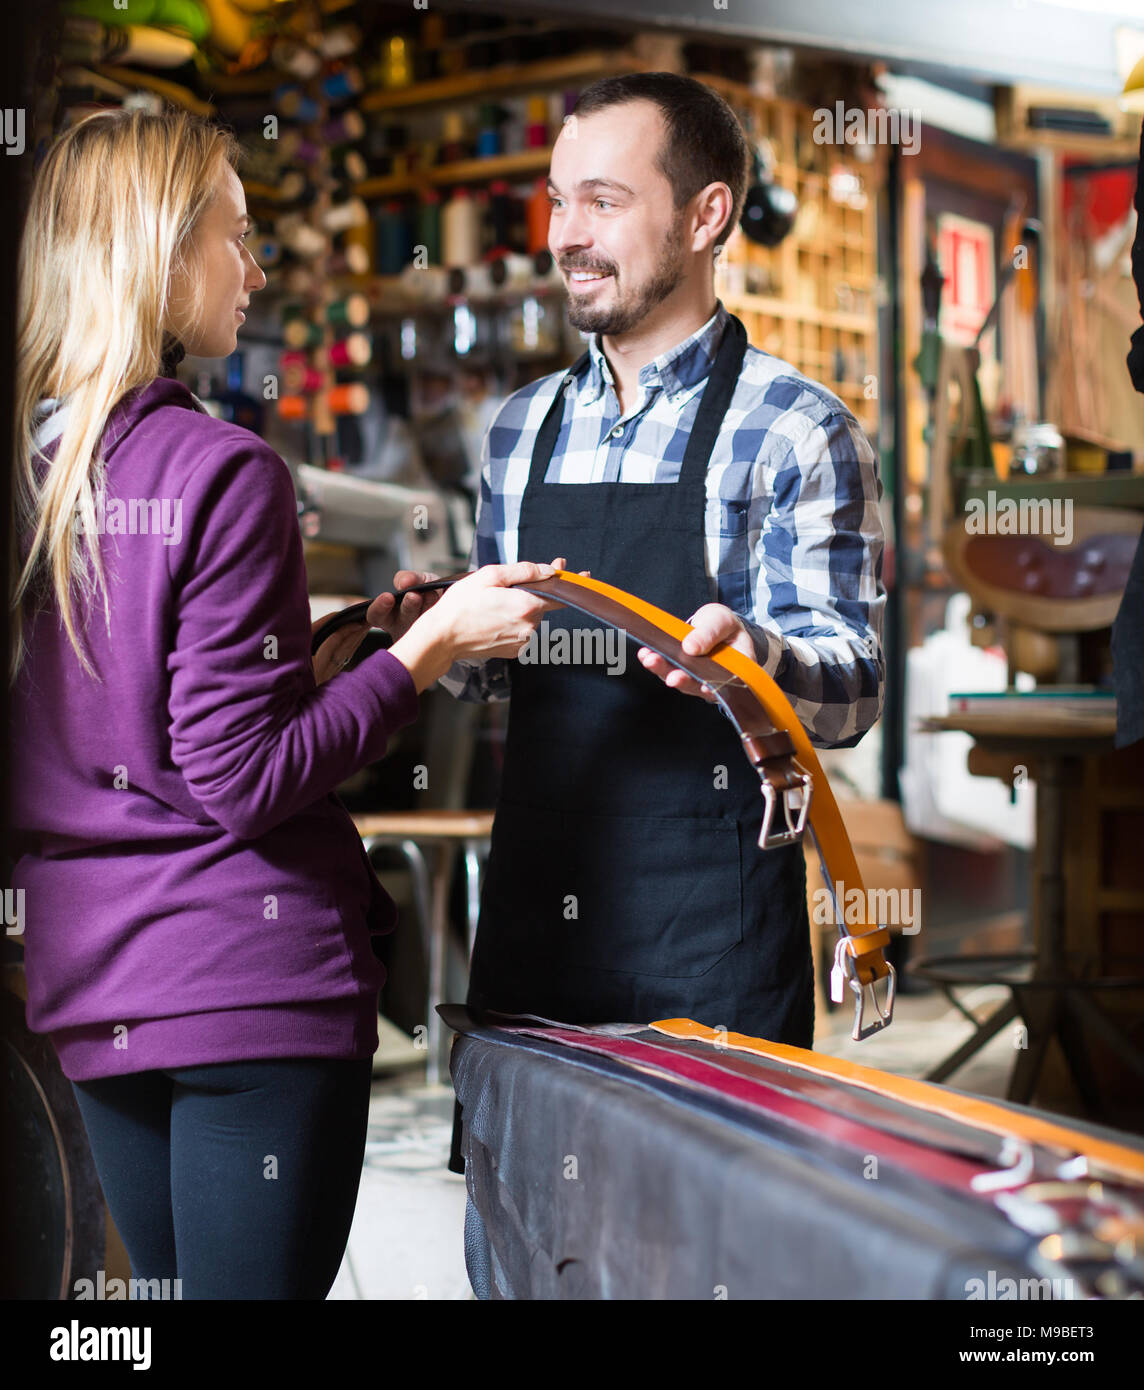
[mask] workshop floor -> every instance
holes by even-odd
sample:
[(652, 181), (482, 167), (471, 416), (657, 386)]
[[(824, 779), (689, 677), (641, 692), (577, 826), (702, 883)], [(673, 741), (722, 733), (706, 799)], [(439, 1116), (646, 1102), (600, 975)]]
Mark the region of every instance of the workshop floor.
[[(363, 1173), (347, 1254), (328, 1298), (335, 1300), (467, 1299), (471, 1296), (463, 1256), (464, 1178), (447, 1172), (454, 1099), (449, 1085), (425, 1086), (422, 1070), (399, 1070), (386, 1075), (377, 1063)], [(840, 1030), (818, 1040), (815, 1050), (917, 1078), (967, 1038), (971, 1027), (936, 991), (931, 994), (898, 997), (893, 1028), (862, 1043), (852, 1042), (843, 1014), (835, 1014)], [(1012, 1040), (1004, 1030), (949, 1080), (954, 1087), (1002, 1098), (1014, 1057)], [(1009, 996), (1003, 987), (985, 986), (962, 999), (982, 1018)]]

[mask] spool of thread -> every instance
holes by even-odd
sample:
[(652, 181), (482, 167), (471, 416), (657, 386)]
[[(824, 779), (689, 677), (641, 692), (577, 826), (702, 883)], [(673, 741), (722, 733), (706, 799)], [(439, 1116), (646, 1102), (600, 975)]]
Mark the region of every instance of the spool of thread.
[(358, 415), (365, 413), (369, 409), (370, 397), (369, 389), (364, 384), (356, 382), (336, 385), (326, 393), (325, 402), (330, 412), (335, 415), (351, 414)]
[(278, 190), (283, 201), (307, 205), (316, 199), (317, 189), (300, 170), (293, 169), (285, 172), (279, 179)]
[(400, 203), (391, 201), (383, 205), (375, 220), (375, 262), (378, 275), (397, 275), (409, 258), (407, 251), (407, 230)]
[(362, 153), (352, 145), (340, 146), (331, 152), (331, 170), (335, 178), (350, 183), (360, 183), (368, 177), (368, 165)]
[(304, 351), (294, 350), (288, 350), (281, 353), (279, 359), (279, 364), (283, 371), (300, 366), (308, 366), (308, 356)]
[(322, 61), (321, 56), (311, 49), (293, 40), (282, 38), (274, 43), (271, 53), (271, 58), (275, 65), (301, 81), (307, 81), (316, 76), (321, 69)]
[(563, 285), (563, 277), (550, 251), (545, 248), (533, 255), (532, 262), (536, 279), (545, 284)]
[(314, 40), (321, 55), (329, 60), (345, 57), (359, 49), (362, 41), (362, 30), (355, 24), (344, 24), (324, 31), (317, 35)]
[(515, 253), (509, 253), (492, 261), (489, 266), (489, 272), (492, 285), (496, 289), (514, 289), (530, 286), (535, 278), (535, 268), (533, 258)]
[(430, 265), (439, 265), (441, 261), (441, 198), (436, 189), (426, 189), (417, 207), (415, 229), (415, 243), (424, 246), (426, 259)]
[(256, 262), (263, 268), (274, 267), (280, 262), (282, 254), (282, 246), (280, 241), (272, 236), (260, 236), (250, 244), (251, 253)]
[(340, 327), (347, 326), (357, 328), (366, 326), (370, 319), (370, 305), (366, 294), (354, 293), (326, 305), (325, 314), (327, 322)]
[(300, 214), (288, 214), (278, 218), (275, 225), (275, 230), (283, 242), (297, 255), (305, 259), (311, 259), (327, 252), (329, 247), (329, 239), (303, 219)]
[(549, 144), (548, 121), (548, 104), (543, 95), (529, 98), (527, 108), (527, 119), (525, 137), (527, 148), (542, 148)]
[(364, 84), (360, 70), (352, 66), (346, 66), (328, 74), (321, 79), (320, 88), (327, 100), (332, 101), (346, 100), (360, 92)]
[(366, 128), (364, 119), (358, 111), (349, 109), (323, 123), (322, 130), (323, 137), (329, 144), (334, 145), (357, 141), (364, 136)]
[(289, 347), (296, 349), (312, 348), (320, 345), (323, 337), (322, 327), (303, 318), (287, 319), (283, 324), (283, 339)]
[[(336, 275), (340, 274), (365, 275), (370, 274), (371, 260), (368, 248), (360, 243), (347, 241), (342, 249), (332, 253), (327, 266), (329, 274)], [(347, 238), (353, 233), (363, 229), (353, 229), (345, 234)]]
[(382, 53), (382, 84), (387, 89), (395, 89), (410, 85), (412, 81), (412, 62), (409, 42), (403, 35), (394, 35), (386, 41)]
[(322, 156), (322, 148), (303, 134), (299, 129), (291, 128), (280, 136), (279, 145), (283, 160), (299, 162), (310, 165), (316, 164)]
[(284, 270), (283, 285), (288, 293), (306, 296), (311, 296), (316, 294), (319, 288), (319, 278), (309, 266), (293, 265)]
[(479, 261), (481, 232), (478, 206), (467, 188), (459, 187), (454, 189), (449, 201), (442, 207), (441, 222), (442, 256), (445, 264), (451, 266), (467, 266)]
[(341, 249), (336, 255), (345, 261), (343, 266), (335, 262), (330, 271), (335, 274), (344, 271), (357, 275), (370, 274), (374, 268), (373, 227), (367, 226), (349, 228), (341, 237)]
[(309, 403), (306, 397), (298, 395), (287, 395), (279, 398), (277, 405), (278, 413), (284, 420), (296, 422), (305, 421), (309, 414)]
[(369, 363), (372, 353), (372, 345), (366, 333), (354, 332), (332, 343), (318, 353), (319, 365), (327, 365), (334, 368), (351, 367), (362, 367)]
[(420, 267), (411, 261), (402, 271), (400, 276), (402, 293), (405, 297), (422, 302), (438, 302), (446, 297), (450, 292), (450, 282), (453, 272), (441, 266), (432, 266)]
[(350, 227), (367, 225), (369, 221), (369, 213), (365, 203), (359, 198), (354, 197), (342, 204), (331, 206), (320, 215), (322, 226), (331, 233), (343, 231)]
[(490, 194), (488, 188), (480, 187), (473, 194), (476, 207), (479, 231), (479, 243), (478, 260), (483, 258), (493, 250), (493, 231), (490, 213)]
[(281, 114), (304, 123), (310, 123), (318, 120), (320, 116), (320, 108), (318, 102), (306, 94), (301, 87), (287, 86), (278, 89), (275, 94), (275, 103)]
[(476, 156), (480, 158), (494, 156), (502, 152), (500, 129), (501, 112), (497, 106), (485, 102), (479, 109), (478, 118), (478, 130), (475, 150)]
[(295, 364), (283, 370), (283, 381), (286, 388), (291, 394), (312, 394), (323, 388), (325, 378), (321, 372), (307, 364)]
[(472, 149), (467, 136), (463, 114), (459, 111), (451, 110), (444, 115), (439, 158), (441, 163), (452, 163), (466, 159), (471, 155)]
[(491, 273), (491, 265), (484, 262), (479, 262), (464, 268), (464, 288), (463, 293), (468, 297), (479, 299), (489, 298), (494, 293), (494, 285)]
[(491, 241), (490, 252), (497, 254), (507, 253), (511, 249), (512, 237), (513, 203), (507, 183), (502, 180), (495, 180), (489, 186), (488, 216), (491, 229)]
[(547, 249), (551, 204), (547, 190), (547, 179), (543, 177), (536, 180), (526, 206), (527, 252), (532, 255)]

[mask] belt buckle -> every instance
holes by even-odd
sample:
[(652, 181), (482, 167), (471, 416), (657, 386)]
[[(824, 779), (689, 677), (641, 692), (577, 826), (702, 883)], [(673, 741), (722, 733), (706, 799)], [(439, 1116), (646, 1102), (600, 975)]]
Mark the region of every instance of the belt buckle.
[[(764, 850), (798, 842), (802, 839), (813, 792), (813, 778), (791, 758), (791, 766), (798, 770), (774, 775), (774, 782), (770, 769), (761, 769), (762, 782), (761, 789), (764, 800), (763, 818), (758, 843), (760, 848)], [(787, 830), (771, 832), (771, 828), (778, 804), (782, 806), (782, 817)], [(796, 814), (796, 819), (792, 821), (792, 808)]]
[[(855, 996), (855, 1012), (852, 1039), (856, 1041), (864, 1040), (891, 1024), (896, 987), (896, 973), (893, 966), (887, 962), (887, 983), (885, 1009), (879, 1004), (876, 989), (879, 981), (877, 977), (864, 986), (854, 975), (848, 975), (848, 984)], [(867, 997), (876, 1016), (872, 1022), (864, 1023)]]

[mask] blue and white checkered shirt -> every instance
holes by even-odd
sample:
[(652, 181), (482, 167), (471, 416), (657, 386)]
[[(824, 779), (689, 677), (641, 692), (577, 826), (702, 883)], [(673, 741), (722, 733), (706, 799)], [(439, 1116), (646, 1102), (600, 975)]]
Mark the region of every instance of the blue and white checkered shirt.
[[(788, 697), (812, 741), (821, 746), (853, 746), (880, 716), (884, 689), (881, 488), (875, 452), (851, 412), (835, 395), (774, 356), (748, 345), (740, 376), (709, 462), (706, 481), (705, 554), (711, 601), (726, 605), (744, 620), (756, 647), (756, 658)], [(609, 365), (594, 334), (589, 343), (591, 362), (560, 431), (545, 482), (677, 482), (684, 449), (729, 314), (720, 301), (712, 318), (697, 332), (639, 370), (640, 399), (622, 417)], [(537, 431), (565, 374), (556, 372), (525, 386), (505, 401), (486, 435), (482, 451), (481, 486), (471, 563), (477, 566), (517, 561), (519, 517)], [(510, 663), (498, 658), (482, 663), (457, 662), (441, 681), (454, 695), (471, 700), (505, 699), (510, 695)]]

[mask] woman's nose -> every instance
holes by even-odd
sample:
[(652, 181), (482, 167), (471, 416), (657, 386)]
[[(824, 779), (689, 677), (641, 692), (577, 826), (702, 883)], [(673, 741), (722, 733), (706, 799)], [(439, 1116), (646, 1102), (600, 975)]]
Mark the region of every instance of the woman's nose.
[(260, 290), (267, 284), (267, 277), (251, 255), (251, 272), (247, 275), (246, 287), (249, 292)]

